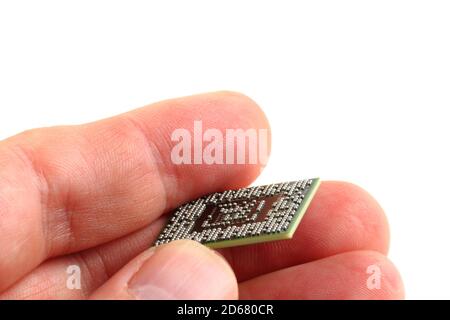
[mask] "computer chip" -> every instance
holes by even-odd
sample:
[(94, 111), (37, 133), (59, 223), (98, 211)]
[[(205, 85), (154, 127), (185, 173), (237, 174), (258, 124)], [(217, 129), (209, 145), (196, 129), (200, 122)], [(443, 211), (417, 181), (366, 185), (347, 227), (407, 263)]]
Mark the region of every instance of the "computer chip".
[(180, 239), (189, 239), (197, 241), (211, 248), (219, 248), (237, 246), (284, 239), (291, 239), (320, 183), (319, 178), (258, 186), (210, 194), (183, 205), (175, 210), (168, 223), (159, 236), (155, 243), (156, 246)]

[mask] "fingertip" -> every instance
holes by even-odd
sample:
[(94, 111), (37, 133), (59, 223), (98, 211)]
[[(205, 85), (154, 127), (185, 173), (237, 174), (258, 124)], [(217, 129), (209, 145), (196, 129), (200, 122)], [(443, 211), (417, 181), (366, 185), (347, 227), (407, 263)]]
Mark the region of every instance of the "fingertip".
[[(316, 215), (305, 215), (305, 224), (309, 225), (308, 230), (314, 229), (314, 224), (318, 225), (317, 230), (335, 236), (322, 237), (336, 243), (343, 243), (349, 247), (336, 248), (336, 253), (351, 250), (372, 250), (377, 251), (383, 254), (387, 254), (389, 247), (389, 226), (385, 212), (376, 199), (364, 189), (352, 183), (339, 181), (327, 181), (322, 183), (308, 210), (312, 213), (321, 213)], [(336, 237), (345, 237), (351, 237), (344, 241), (336, 241)], [(330, 248), (334, 248), (331, 242), (324, 245)], [(330, 223), (335, 220), (337, 223)]]
[[(156, 150), (156, 157), (162, 165), (160, 169), (164, 177), (175, 177), (177, 193), (168, 201), (177, 205), (188, 200), (208, 193), (243, 187), (249, 185), (261, 172), (268, 160), (271, 148), (271, 133), (268, 121), (263, 111), (255, 101), (243, 94), (231, 91), (218, 91), (179, 98), (163, 101), (151, 106), (139, 109), (127, 114), (142, 130), (146, 136), (148, 141), (152, 141)], [(217, 148), (212, 156), (206, 150), (212, 140), (207, 140), (204, 135), (209, 130), (214, 130), (219, 133)], [(172, 137), (175, 132), (184, 132), (187, 136), (188, 155), (184, 158), (184, 150), (180, 143), (185, 142), (184, 138), (177, 139)], [(245, 145), (239, 145), (238, 137), (234, 134), (244, 134)], [(247, 134), (257, 138), (251, 143)], [(239, 154), (245, 158), (243, 162), (238, 161)], [(183, 149), (183, 158), (177, 152)], [(174, 155), (180, 162), (174, 163)], [(217, 156), (218, 150), (222, 152)]]
[[(361, 251), (349, 252), (342, 255), (343, 259), (340, 259), (346, 267), (356, 275), (360, 272), (361, 278), (366, 279), (366, 293), (362, 297), (364, 298), (390, 300), (400, 300), (405, 298), (405, 292), (403, 282), (400, 274), (397, 268), (389, 258), (379, 252), (366, 250), (367, 251)], [(379, 275), (379, 284), (371, 283), (372, 278), (376, 278)]]
[[(271, 129), (268, 119), (260, 105), (256, 101), (245, 94), (240, 92), (234, 91), (222, 90), (211, 94), (223, 101), (220, 103), (226, 104), (227, 106), (236, 108), (236, 116), (240, 115), (242, 117), (244, 111), (244, 118), (251, 119), (251, 120), (256, 128), (265, 128), (269, 130), (269, 134)], [(270, 133), (269, 136), (270, 139)]]
[(404, 290), (401, 278), (396, 268), (388, 258), (380, 253), (373, 251), (362, 250), (343, 253), (307, 263), (279, 270), (240, 283), (240, 297), (244, 299), (294, 299), (321, 300), (325, 299), (338, 300), (395, 300), (404, 298)]
[(121, 270), (93, 295), (93, 299), (134, 299), (138, 300), (159, 299), (236, 299), (238, 296), (237, 281), (231, 268), (226, 261), (212, 250), (196, 242), (189, 240), (179, 240), (158, 247), (154, 247), (145, 253), (143, 257), (139, 257)]
[(217, 252), (195, 241), (189, 240), (178, 240), (162, 246), (155, 249), (158, 261), (147, 262), (129, 283), (130, 287), (138, 288), (138, 293), (140, 284), (146, 284), (149, 280), (146, 276), (151, 274), (151, 278), (159, 287), (163, 287), (166, 292), (170, 294), (170, 299), (237, 299), (238, 295), (238, 287), (235, 275), (227, 261)]

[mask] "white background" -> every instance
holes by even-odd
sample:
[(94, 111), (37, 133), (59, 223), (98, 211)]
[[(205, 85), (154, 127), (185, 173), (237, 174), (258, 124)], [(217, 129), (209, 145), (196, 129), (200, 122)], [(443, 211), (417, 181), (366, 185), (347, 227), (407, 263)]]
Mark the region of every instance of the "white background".
[[(450, 46), (450, 1), (221, 1), (16, 1), (0, 2), (0, 139), (32, 127), (85, 122), (113, 115), (157, 100), (213, 90), (226, 89), (244, 92), (260, 104), (270, 119), (273, 131), (273, 153), (267, 169), (258, 182), (275, 182), (313, 176), (353, 181), (373, 193), (385, 209), (391, 224), (392, 242), (390, 256), (402, 273), (408, 298), (450, 298), (449, 256), (450, 232), (449, 170)], [(309, 133), (300, 139), (300, 132)]]

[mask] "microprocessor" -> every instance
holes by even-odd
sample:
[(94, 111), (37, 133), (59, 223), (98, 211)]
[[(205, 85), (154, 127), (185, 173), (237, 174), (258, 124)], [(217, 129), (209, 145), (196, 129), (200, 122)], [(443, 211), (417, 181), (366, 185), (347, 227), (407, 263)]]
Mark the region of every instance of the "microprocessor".
[(185, 204), (175, 210), (156, 241), (155, 246), (181, 239), (188, 239), (197, 241), (211, 248), (220, 248), (238, 246), (291, 238), (298, 226), (320, 184), (319, 178), (257, 186), (209, 194), (198, 199)]

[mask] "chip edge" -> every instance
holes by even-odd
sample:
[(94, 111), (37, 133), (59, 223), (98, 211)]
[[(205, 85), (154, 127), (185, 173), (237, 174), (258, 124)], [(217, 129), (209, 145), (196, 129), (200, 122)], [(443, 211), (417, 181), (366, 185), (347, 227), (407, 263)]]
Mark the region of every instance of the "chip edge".
[(287, 240), (292, 238), (300, 222), (303, 218), (310, 204), (312, 199), (316, 193), (320, 184), (320, 178), (311, 178), (312, 182), (309, 190), (297, 211), (293, 218), (294, 221), (285, 232), (281, 233), (270, 234), (237, 239), (229, 240), (222, 240), (222, 241), (206, 243), (202, 244), (212, 249), (217, 249), (242, 246), (261, 243), (279, 240)]

